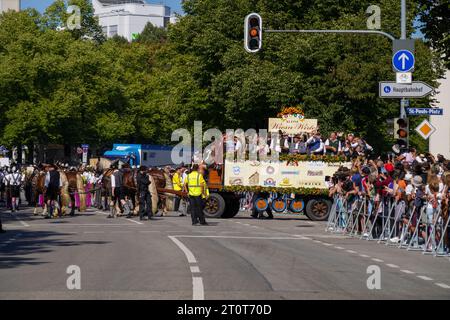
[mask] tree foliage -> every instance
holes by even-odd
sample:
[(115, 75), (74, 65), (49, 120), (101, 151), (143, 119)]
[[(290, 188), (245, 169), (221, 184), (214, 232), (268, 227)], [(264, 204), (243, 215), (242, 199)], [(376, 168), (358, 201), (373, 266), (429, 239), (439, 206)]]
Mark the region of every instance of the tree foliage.
[[(247, 54), (243, 47), (243, 19), (250, 12), (255, 11), (263, 15), (263, 28), (280, 29), (365, 29), (367, 16), (364, 12), (371, 2), (356, 0), (287, 1), (257, 0), (185, 0), (184, 5), (185, 16), (167, 31), (148, 24), (136, 41), (129, 43), (121, 37), (105, 40), (88, 0), (73, 0), (68, 2), (82, 7), (82, 29), (56, 31), (56, 27), (64, 24), (68, 16), (65, 1), (58, 0), (42, 15), (33, 10), (3, 13), (0, 17), (0, 143), (10, 145), (25, 143), (55, 143), (105, 145), (115, 142), (170, 143), (171, 131), (180, 128), (192, 129), (195, 120), (203, 120), (203, 128), (265, 128), (269, 117), (276, 116), (282, 107), (301, 104), (308, 118), (317, 118), (324, 135), (333, 130), (351, 131), (362, 135), (377, 149), (389, 148), (390, 137), (386, 135), (386, 119), (398, 116), (400, 102), (378, 98), (378, 81), (396, 80), (391, 68), (391, 44), (388, 39), (377, 35), (358, 35), (264, 34), (263, 50), (256, 54)], [(441, 74), (439, 55), (432, 52), (423, 41), (416, 40), (417, 63), (414, 78), (432, 84)], [(395, 0), (381, 0), (382, 28), (398, 38), (400, 2)], [(414, 31), (412, 22), (422, 8), (414, 1), (414, 9), (409, 12), (409, 35)], [(424, 106), (428, 99), (413, 100), (412, 106)], [(422, 148), (424, 143), (413, 136), (413, 143)]]
[(450, 68), (450, 0), (419, 0), (419, 17), (421, 24), (422, 22), (421, 30), (424, 34), (431, 45), (442, 57), (445, 60), (447, 68)]

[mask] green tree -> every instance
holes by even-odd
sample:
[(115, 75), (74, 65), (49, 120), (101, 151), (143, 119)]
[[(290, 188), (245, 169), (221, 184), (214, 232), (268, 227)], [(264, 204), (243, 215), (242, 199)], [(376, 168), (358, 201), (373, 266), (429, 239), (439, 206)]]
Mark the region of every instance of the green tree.
[(148, 22), (143, 30), (139, 35), (136, 41), (140, 43), (151, 44), (161, 44), (166, 42), (167, 40), (167, 31), (166, 29), (162, 27), (158, 27), (154, 26), (151, 22)]
[[(207, 91), (209, 125), (214, 125), (223, 129), (227, 127), (260, 128), (267, 125), (267, 118), (275, 116), (282, 106), (302, 104), (308, 118), (318, 118), (322, 133), (326, 134), (333, 130), (351, 131), (360, 134), (380, 151), (390, 147), (391, 137), (387, 137), (385, 120), (399, 115), (399, 101), (385, 100), (378, 98), (378, 81), (395, 80), (390, 61), (392, 52), (390, 40), (376, 35), (358, 35), (264, 34), (263, 50), (257, 54), (247, 54), (243, 48), (243, 19), (249, 12), (259, 12), (263, 18), (263, 29), (366, 29), (366, 9), (371, 2), (355, 0), (344, 2), (331, 0), (313, 1), (288, 1), (208, 0), (202, 1), (186, 0), (184, 4), (185, 15), (180, 22), (169, 29), (169, 37), (172, 47), (178, 54), (194, 56), (202, 67), (196, 78), (201, 88)], [(439, 63), (428, 47), (418, 40), (416, 45), (418, 54), (415, 79), (434, 83), (440, 72)], [(382, 29), (390, 32), (398, 38), (400, 34), (400, 2), (395, 0), (383, 0), (380, 4), (382, 11)], [(417, 14), (417, 10), (410, 10), (408, 14), (408, 35), (414, 31), (412, 22)], [(413, 103), (428, 103), (426, 98)]]
[(419, 19), (422, 24), (421, 29), (425, 36), (427, 41), (441, 56), (445, 60), (447, 68), (450, 68), (450, 21), (449, 23), (450, 15), (450, 2), (447, 0), (419, 0)]
[[(94, 10), (90, 0), (70, 0), (66, 1), (62, 0), (57, 0), (46, 9), (42, 19), (47, 28), (54, 29), (58, 27), (64, 27), (69, 32), (70, 32), (75, 39), (88, 38), (93, 39), (99, 43), (105, 41), (105, 37), (100, 26), (99, 27), (98, 19), (94, 15)], [(81, 15), (80, 22), (80, 28), (76, 28), (71, 31), (68, 27), (68, 23), (71, 22), (70, 18), (74, 13), (67, 13), (67, 8), (72, 5), (77, 6), (80, 10)]]

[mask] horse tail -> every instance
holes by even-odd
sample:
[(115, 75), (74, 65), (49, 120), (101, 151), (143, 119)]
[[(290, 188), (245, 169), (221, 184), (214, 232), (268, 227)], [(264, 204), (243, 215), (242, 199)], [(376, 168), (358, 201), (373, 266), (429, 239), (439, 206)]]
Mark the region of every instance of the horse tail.
[(86, 210), (86, 196), (83, 183), (82, 177), (81, 175), (77, 173), (76, 175), (77, 191), (79, 195), (79, 199), (80, 203), (79, 205), (79, 209), (81, 212), (85, 212)]
[(61, 171), (60, 174), (61, 180), (62, 180), (61, 199), (61, 204), (64, 208), (68, 207), (71, 200), (70, 198), (69, 189), (69, 185), (67, 177), (65, 173), (66, 172)]
[(151, 183), (149, 186), (149, 191), (151, 196), (152, 202), (152, 213), (155, 214), (157, 213), (158, 209), (158, 204), (159, 198), (157, 190), (157, 186), (155, 180), (152, 175), (149, 175), (149, 180), (150, 178)]

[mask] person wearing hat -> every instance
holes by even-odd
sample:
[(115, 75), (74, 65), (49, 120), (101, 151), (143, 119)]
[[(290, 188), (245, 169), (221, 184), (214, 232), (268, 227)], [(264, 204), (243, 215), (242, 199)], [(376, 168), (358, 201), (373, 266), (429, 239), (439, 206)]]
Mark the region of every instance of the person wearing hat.
[(151, 183), (150, 178), (148, 174), (148, 168), (145, 166), (141, 166), (138, 173), (137, 177), (137, 181), (139, 197), (139, 212), (140, 220), (144, 220), (144, 216), (147, 216), (148, 220), (152, 219), (152, 204), (151, 195), (149, 189)]
[(47, 172), (45, 177), (44, 188), (44, 195), (46, 196), (47, 200), (48, 213), (45, 219), (49, 219), (52, 218), (54, 209), (56, 208), (59, 193), (62, 186), (62, 182), (60, 174), (57, 169), (56, 165), (52, 164), (47, 168)]
[(289, 152), (289, 141), (288, 134), (283, 132), (280, 129), (277, 134), (274, 134), (271, 136), (270, 147), (269, 147), (272, 152), (283, 153), (285, 154)]
[(20, 196), (20, 187), (22, 183), (22, 176), (18, 171), (17, 167), (13, 166), (11, 169), (11, 173), (8, 174), (5, 178), (6, 182), (9, 187), (11, 206), (11, 212), (15, 212), (18, 208), (18, 203), (17, 201)]
[(123, 175), (122, 171), (117, 168), (122, 166), (120, 165), (120, 163), (118, 167), (115, 163), (112, 167), (114, 170), (111, 176), (111, 190), (112, 200), (110, 206), (110, 213), (106, 218), (116, 218), (116, 204), (121, 203), (124, 209), (124, 213), (127, 217), (130, 216), (131, 210), (128, 204), (125, 200), (125, 195), (123, 191)]
[(302, 137), (298, 134), (294, 136), (293, 143), (290, 144), (289, 151), (290, 154), (306, 154), (306, 145), (305, 141), (303, 141)]

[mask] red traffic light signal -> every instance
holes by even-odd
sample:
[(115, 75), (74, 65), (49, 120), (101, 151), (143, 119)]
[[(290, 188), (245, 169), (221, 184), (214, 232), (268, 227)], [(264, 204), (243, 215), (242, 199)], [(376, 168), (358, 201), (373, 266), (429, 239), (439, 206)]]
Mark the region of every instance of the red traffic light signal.
[(244, 22), (244, 46), (247, 52), (254, 53), (259, 51), (262, 47), (262, 19), (260, 15), (256, 13), (252, 13), (247, 15)]

